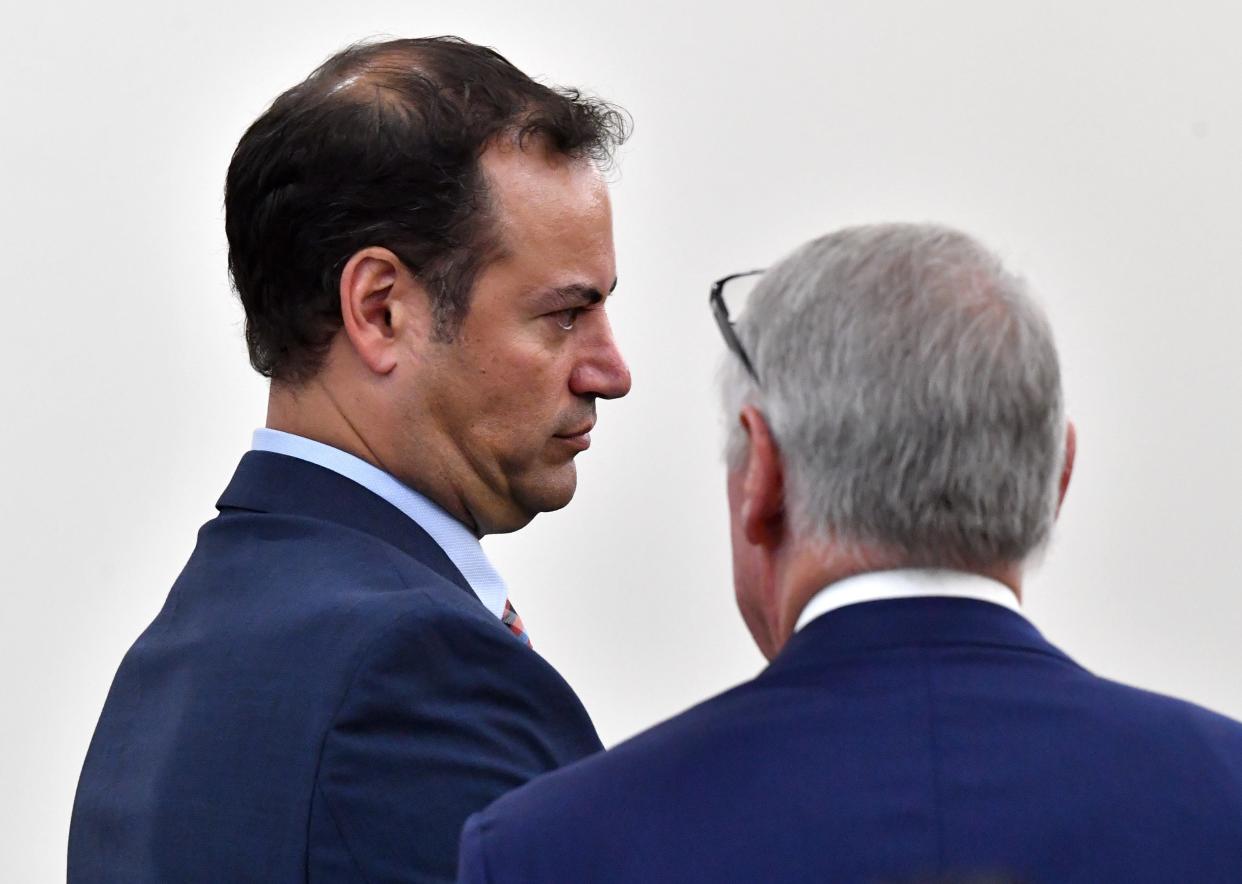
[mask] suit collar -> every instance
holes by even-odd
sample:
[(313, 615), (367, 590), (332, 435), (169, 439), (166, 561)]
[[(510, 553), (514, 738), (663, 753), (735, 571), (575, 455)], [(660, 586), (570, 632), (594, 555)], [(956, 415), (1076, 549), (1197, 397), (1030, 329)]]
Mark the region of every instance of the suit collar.
[(415, 522), (394, 506), (357, 483), (329, 469), (294, 457), (262, 451), (251, 451), (243, 456), (231, 481), (216, 505), (220, 511), (238, 510), (299, 516), (335, 523), (373, 536), (403, 551), (474, 597), (470, 585), (440, 546)]
[(834, 582), (821, 589), (808, 603), (798, 618), (795, 631), (802, 629), (810, 622), (834, 610), (854, 604), (889, 599), (920, 597), (942, 597), (971, 598), (1000, 605), (1021, 614), (1021, 608), (1015, 593), (1010, 587), (992, 578), (980, 574), (942, 568), (900, 568), (860, 573)]
[(768, 669), (778, 670), (816, 660), (824, 661), (871, 652), (908, 648), (982, 645), (1007, 647), (1040, 653), (1077, 666), (1070, 658), (1046, 640), (1023, 615), (1003, 606), (971, 598), (918, 597), (871, 601), (839, 608), (815, 619), (794, 635)]
[(353, 481), (382, 498), (418, 524), (445, 553), (482, 603), (498, 619), (503, 618), (508, 592), (504, 580), (491, 563), (474, 533), (432, 500), (371, 463), (348, 452), (306, 437), (267, 428), (259, 428), (254, 432), (252, 449), (290, 456), (324, 467)]

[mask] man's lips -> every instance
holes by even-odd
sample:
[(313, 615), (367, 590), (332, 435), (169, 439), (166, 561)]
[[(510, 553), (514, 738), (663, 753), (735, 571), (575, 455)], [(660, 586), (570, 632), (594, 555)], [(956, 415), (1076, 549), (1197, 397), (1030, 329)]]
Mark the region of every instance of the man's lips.
[(590, 423), (568, 433), (556, 434), (555, 438), (559, 439), (565, 442), (569, 445), (579, 450), (586, 450), (590, 445), (590, 432), (594, 425)]

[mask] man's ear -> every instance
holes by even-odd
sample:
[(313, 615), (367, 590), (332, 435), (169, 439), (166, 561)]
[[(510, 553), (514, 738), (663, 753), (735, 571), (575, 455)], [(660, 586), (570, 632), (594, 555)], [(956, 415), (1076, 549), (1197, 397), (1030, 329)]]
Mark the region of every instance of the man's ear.
[(388, 374), (396, 367), (399, 355), (398, 340), (405, 325), (413, 318), (410, 314), (412, 306), (408, 290), (417, 285), (399, 258), (390, 250), (379, 247), (368, 247), (354, 254), (346, 263), (341, 273), (339, 291), (344, 331), (361, 362), (378, 375)]
[(765, 417), (752, 405), (742, 407), (739, 420), (748, 438), (747, 452), (742, 477), (741, 526), (747, 540), (752, 544), (773, 549), (780, 544), (786, 532), (783, 466), (776, 443)]
[(1071, 480), (1076, 453), (1076, 429), (1072, 421), (1068, 421), (1067, 425), (1063, 466), (1059, 481), (1058, 490), (1057, 513), (1059, 513)]

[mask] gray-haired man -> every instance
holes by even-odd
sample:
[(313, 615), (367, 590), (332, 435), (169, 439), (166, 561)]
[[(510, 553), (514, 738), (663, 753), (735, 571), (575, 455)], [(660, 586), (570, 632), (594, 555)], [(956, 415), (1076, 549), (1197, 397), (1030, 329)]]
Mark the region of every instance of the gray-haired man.
[(1048, 325), (1019, 280), (978, 243), (955, 231), (933, 226), (883, 225), (848, 229), (808, 243), (762, 276), (741, 314), (727, 286), (713, 290), (713, 306), (732, 350), (724, 395), (731, 424), (728, 485), (737, 601), (752, 635), (772, 664), (758, 677), (616, 748), (512, 792), (469, 821), (462, 837), (463, 881), (839, 881), (956, 880), (1232, 882), (1242, 880), (1242, 726), (1198, 707), (1107, 681), (1087, 672), (1045, 640), (1020, 611), (1024, 564), (1046, 541), (1071, 475), (1075, 434), (1063, 415), (1058, 362)]

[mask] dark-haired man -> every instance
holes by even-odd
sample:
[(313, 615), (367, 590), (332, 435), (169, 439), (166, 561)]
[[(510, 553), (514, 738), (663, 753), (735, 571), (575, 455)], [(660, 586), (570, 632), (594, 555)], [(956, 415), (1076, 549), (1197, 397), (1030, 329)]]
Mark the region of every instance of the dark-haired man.
[(76, 796), (69, 846), (70, 881), (427, 881), (453, 878), (459, 830), (466, 816), (527, 779), (601, 748), (591, 722), (570, 687), (533, 651), (501, 580), (478, 545), (482, 534), (518, 530), (539, 513), (567, 505), (576, 487), (574, 457), (589, 446), (597, 399), (624, 396), (631, 383), (603, 310), (616, 281), (608, 192), (598, 166), (626, 133), (623, 118), (610, 106), (536, 84), (492, 51), (450, 38), (370, 44), (345, 50), (275, 101), (241, 139), (228, 172), (226, 206), (230, 269), (245, 311), (251, 362), (272, 381), (268, 414), (164, 607), (121, 663), (87, 756)]

